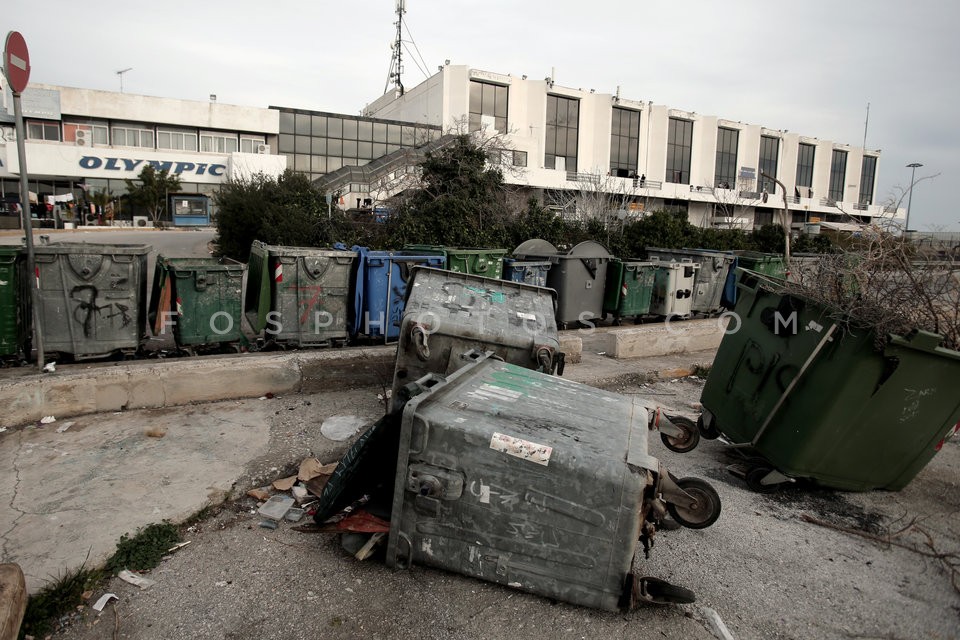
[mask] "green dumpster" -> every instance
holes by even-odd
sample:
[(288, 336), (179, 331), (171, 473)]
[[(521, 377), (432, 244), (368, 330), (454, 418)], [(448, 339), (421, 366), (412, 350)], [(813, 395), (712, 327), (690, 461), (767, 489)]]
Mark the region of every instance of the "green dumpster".
[(776, 278), (783, 278), (785, 274), (785, 268), (782, 255), (778, 254), (757, 252), (743, 250), (745, 251), (734, 251), (738, 259), (738, 265), (743, 268)]
[(636, 317), (650, 313), (651, 298), (657, 269), (657, 265), (650, 262), (634, 260), (623, 260), (612, 258), (607, 267), (605, 292), (603, 306), (604, 313), (611, 313), (616, 321), (623, 317)]
[(497, 279), (502, 278), (503, 258), (507, 253), (506, 249), (483, 248), (470, 248), (448, 247), (440, 245), (416, 244), (409, 244), (404, 246), (404, 250), (433, 255), (444, 255), (446, 259), (446, 270)]
[(356, 252), (297, 247), (273, 246), (255, 240), (251, 248), (244, 305), (244, 313), (255, 333), (263, 332), (268, 339), (280, 344), (295, 346), (330, 346), (345, 342), (348, 335), (347, 325), (352, 267), (357, 256)]
[(148, 316), (154, 335), (160, 335), (171, 329), (177, 346), (190, 352), (199, 346), (210, 346), (239, 342), (242, 338), (242, 282), (245, 265), (231, 261), (223, 261), (213, 258), (170, 258), (158, 256), (155, 266), (150, 308)]
[(873, 332), (839, 320), (808, 299), (777, 292), (777, 281), (745, 271), (740, 278), (736, 316), (722, 342), (702, 394), (703, 415), (701, 429), (706, 438), (721, 434), (749, 455), (745, 478), (751, 487), (760, 491), (788, 478), (808, 478), (823, 486), (847, 490), (902, 489), (928, 463), (960, 417), (960, 353), (940, 347), (941, 336), (918, 330), (904, 336), (890, 335), (878, 349)]
[(29, 295), (22, 270), (24, 264), (20, 248), (15, 246), (0, 246), (0, 358), (5, 360), (26, 359), (30, 354), (29, 340), (31, 333), (31, 320), (27, 296)]

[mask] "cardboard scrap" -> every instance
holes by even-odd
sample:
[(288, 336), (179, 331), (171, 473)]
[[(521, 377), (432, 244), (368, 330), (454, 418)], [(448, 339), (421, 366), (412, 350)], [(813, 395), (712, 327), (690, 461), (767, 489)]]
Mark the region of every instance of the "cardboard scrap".
[(167, 433), (166, 429), (159, 427), (151, 427), (145, 431), (145, 435), (149, 437), (156, 438), (163, 438)]
[(246, 495), (260, 501), (267, 501), (270, 497), (270, 492), (262, 488), (255, 488), (247, 491)]
[(306, 482), (315, 477), (322, 475), (331, 475), (336, 468), (339, 462), (333, 462), (325, 465), (320, 463), (318, 459), (314, 458), (306, 458), (301, 463), (299, 469), (297, 478), (302, 482)]
[(272, 484), (273, 488), (279, 491), (289, 491), (294, 485), (297, 481), (297, 476), (291, 476), (286, 478), (275, 480)]

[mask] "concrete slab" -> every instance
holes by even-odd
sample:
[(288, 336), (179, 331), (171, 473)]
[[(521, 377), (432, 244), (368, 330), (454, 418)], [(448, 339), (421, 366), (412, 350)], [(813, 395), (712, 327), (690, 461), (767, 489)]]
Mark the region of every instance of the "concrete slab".
[(728, 317), (710, 319), (679, 321), (610, 329), (597, 332), (594, 344), (599, 347), (609, 356), (617, 359), (654, 357), (700, 351), (719, 348), (727, 325)]
[[(182, 521), (206, 506), (222, 502), (249, 461), (266, 451), (270, 434), (266, 416), (275, 408), (267, 403), (250, 400), (190, 407), (177, 411), (167, 409), (81, 416), (65, 433), (56, 432), (64, 421), (0, 433), (0, 511), (0, 550), (3, 560), (17, 562), (23, 568), (31, 593), (57, 575), (86, 562), (87, 566), (100, 566), (113, 552), (121, 535), (134, 533), (143, 526), (165, 520)], [(150, 437), (146, 431), (166, 434), (162, 437)]]

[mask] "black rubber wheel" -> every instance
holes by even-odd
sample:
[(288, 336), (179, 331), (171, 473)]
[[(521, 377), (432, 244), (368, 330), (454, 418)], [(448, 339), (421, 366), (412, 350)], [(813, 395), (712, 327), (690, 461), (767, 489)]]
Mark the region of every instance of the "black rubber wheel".
[(667, 603), (684, 604), (696, 602), (696, 596), (694, 592), (683, 587), (660, 580), (653, 580), (648, 578), (643, 580), (645, 581), (645, 590), (647, 594), (660, 602)]
[(667, 510), (674, 519), (685, 527), (693, 529), (702, 529), (710, 526), (719, 518), (721, 511), (721, 503), (720, 498), (715, 489), (707, 482), (698, 478), (688, 477), (677, 480), (676, 484), (687, 493), (696, 499), (696, 505), (690, 509), (676, 505), (672, 503), (667, 503)]
[(773, 493), (780, 489), (781, 484), (762, 484), (761, 482), (764, 477), (773, 470), (773, 467), (765, 462), (759, 463), (749, 463), (744, 478), (749, 489), (758, 493)]
[(664, 445), (673, 452), (684, 453), (691, 451), (698, 445), (700, 438), (700, 434), (696, 424), (690, 419), (680, 416), (675, 417), (671, 416), (667, 418), (684, 432), (682, 436), (676, 437), (661, 433), (661, 439)]
[(721, 434), (715, 425), (715, 420), (708, 428), (704, 424), (703, 417), (702, 415), (698, 417), (697, 423), (697, 427), (700, 434), (703, 439), (712, 440), (719, 438)]

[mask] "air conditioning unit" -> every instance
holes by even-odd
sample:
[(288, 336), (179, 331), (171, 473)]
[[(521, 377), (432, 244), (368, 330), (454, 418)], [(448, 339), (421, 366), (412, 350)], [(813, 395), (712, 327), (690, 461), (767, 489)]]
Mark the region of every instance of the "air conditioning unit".
[(269, 144), (264, 144), (262, 143), (257, 145), (256, 153), (261, 154), (271, 154), (271, 148)]
[(153, 227), (153, 223), (148, 216), (133, 216), (133, 226), (136, 228), (148, 228)]
[(77, 129), (75, 132), (75, 142), (77, 146), (90, 146), (92, 143), (92, 131), (84, 129)]

